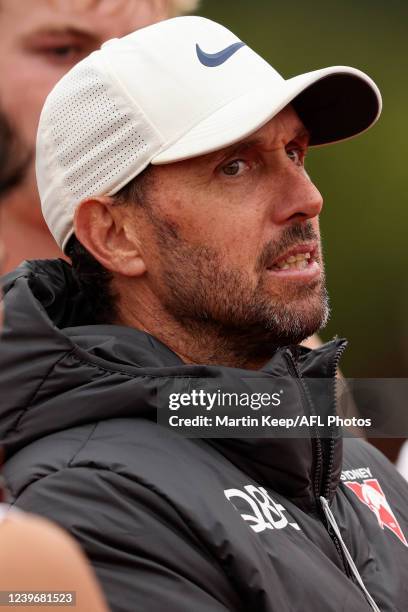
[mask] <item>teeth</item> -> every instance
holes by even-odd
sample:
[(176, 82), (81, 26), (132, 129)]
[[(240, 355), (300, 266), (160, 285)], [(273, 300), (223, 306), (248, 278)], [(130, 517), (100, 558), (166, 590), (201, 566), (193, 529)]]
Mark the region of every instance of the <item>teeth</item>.
[(307, 252), (302, 254), (292, 255), (288, 257), (284, 260), (274, 266), (275, 268), (280, 270), (295, 269), (301, 270), (306, 268), (309, 262), (308, 261), (311, 257), (311, 252)]

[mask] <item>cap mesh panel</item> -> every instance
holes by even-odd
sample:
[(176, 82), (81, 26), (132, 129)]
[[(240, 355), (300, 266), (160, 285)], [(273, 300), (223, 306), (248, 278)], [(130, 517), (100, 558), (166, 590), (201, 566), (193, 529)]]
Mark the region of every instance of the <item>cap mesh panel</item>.
[(57, 95), (52, 96), (48, 110), (53, 120), (51, 134), (56, 164), (64, 173), (65, 189), (70, 191), (75, 201), (79, 201), (91, 195), (102, 195), (112, 191), (114, 184), (120, 180), (128, 170), (134, 166), (136, 161), (147, 149), (147, 144), (141, 135), (136, 132), (134, 119), (123, 109), (118, 107), (108, 93), (107, 88), (96, 71), (89, 67), (74, 71), (65, 77), (64, 86)]

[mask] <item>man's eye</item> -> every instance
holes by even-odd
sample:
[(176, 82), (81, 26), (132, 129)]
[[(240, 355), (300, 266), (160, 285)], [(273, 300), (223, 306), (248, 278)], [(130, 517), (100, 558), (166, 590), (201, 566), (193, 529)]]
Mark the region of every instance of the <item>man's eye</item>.
[(36, 45), (30, 51), (45, 58), (49, 61), (56, 64), (56, 65), (69, 66), (77, 62), (84, 57), (89, 52), (84, 45), (73, 43), (59, 44), (47, 43)]
[(238, 159), (233, 161), (229, 162), (225, 165), (221, 169), (224, 174), (228, 176), (236, 176), (243, 173), (248, 167), (248, 163), (243, 160)]
[(67, 44), (65, 45), (51, 46), (43, 52), (56, 60), (67, 61), (77, 61), (83, 57), (86, 53), (84, 49), (80, 46), (75, 44)]
[(299, 149), (291, 149), (286, 151), (288, 156), (293, 162), (294, 163), (299, 166), (303, 166), (304, 155), (302, 151)]
[(59, 57), (68, 57), (76, 53), (78, 53), (78, 47), (71, 45), (64, 45), (66, 46), (61, 46), (55, 47), (50, 49), (49, 52)]

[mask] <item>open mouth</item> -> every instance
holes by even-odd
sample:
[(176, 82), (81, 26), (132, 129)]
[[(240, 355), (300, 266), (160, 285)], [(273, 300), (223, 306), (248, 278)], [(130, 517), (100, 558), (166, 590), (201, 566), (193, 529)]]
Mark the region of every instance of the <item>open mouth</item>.
[(312, 267), (317, 263), (317, 246), (308, 244), (310, 245), (299, 245), (291, 249), (281, 256), (275, 259), (268, 268), (268, 270), (275, 271), (286, 271), (290, 270), (297, 271), (302, 271)]

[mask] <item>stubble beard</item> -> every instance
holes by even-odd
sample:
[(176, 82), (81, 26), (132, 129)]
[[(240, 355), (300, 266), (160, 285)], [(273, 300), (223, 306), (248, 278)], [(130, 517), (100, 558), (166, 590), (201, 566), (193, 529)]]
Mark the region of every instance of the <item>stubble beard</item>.
[(275, 295), (267, 285), (269, 281), (266, 262), (297, 243), (318, 238), (309, 221), (291, 227), (282, 236), (278, 244), (270, 243), (264, 248), (257, 261), (258, 281), (255, 285), (249, 274), (244, 270), (226, 267), (219, 252), (207, 246), (199, 246), (186, 242), (173, 227), (155, 216), (153, 221), (157, 231), (162, 267), (161, 300), (168, 313), (198, 342), (211, 344), (211, 338), (218, 343), (213, 351), (216, 362), (216, 351), (233, 353), (242, 364), (253, 359), (270, 357), (278, 346), (296, 345), (326, 325), (329, 314), (329, 303), (323, 272), (319, 279), (303, 285), (286, 282)]

